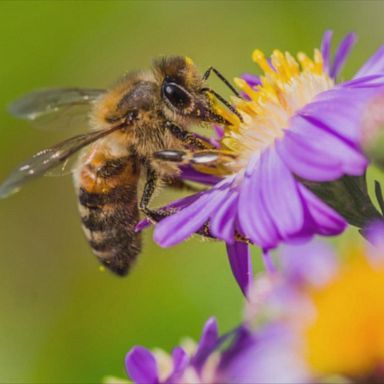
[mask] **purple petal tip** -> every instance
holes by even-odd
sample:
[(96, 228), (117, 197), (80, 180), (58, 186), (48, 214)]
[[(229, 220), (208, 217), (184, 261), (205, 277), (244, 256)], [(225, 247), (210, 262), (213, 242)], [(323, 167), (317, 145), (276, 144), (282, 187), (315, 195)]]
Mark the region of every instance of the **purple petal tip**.
[(251, 257), (248, 244), (239, 242), (235, 242), (234, 244), (226, 244), (229, 260), (233, 274), (241, 290), (245, 296), (247, 296), (248, 290), (252, 282), (253, 275)]
[(127, 354), (125, 362), (126, 370), (128, 374), (135, 384), (154, 384), (158, 383), (158, 376), (156, 360), (150, 351), (143, 347), (139, 346), (135, 346), (135, 347), (131, 349), (129, 353)]

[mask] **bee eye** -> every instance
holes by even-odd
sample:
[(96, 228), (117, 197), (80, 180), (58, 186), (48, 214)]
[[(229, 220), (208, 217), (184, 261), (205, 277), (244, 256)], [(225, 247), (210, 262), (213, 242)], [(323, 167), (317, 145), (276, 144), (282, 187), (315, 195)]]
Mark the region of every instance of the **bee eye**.
[(179, 109), (184, 109), (190, 106), (191, 102), (191, 97), (187, 91), (186, 91), (180, 86), (174, 83), (169, 83), (165, 82), (163, 85), (162, 89), (163, 95), (173, 106)]

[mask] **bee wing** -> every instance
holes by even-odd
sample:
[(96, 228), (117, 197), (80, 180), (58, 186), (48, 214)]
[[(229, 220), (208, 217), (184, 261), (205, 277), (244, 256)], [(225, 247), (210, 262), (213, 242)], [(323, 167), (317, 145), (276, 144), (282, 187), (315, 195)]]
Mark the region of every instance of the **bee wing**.
[[(79, 157), (83, 155), (76, 154), (69, 157), (56, 166), (54, 166), (46, 171), (43, 176), (54, 177), (59, 177), (64, 176), (70, 174), (76, 170), (78, 166), (79, 158)], [(82, 153), (81, 149), (79, 152)]]
[(107, 130), (97, 131), (75, 136), (51, 147), (38, 152), (28, 160), (23, 163), (14, 171), (10, 175), (0, 186), (0, 198), (6, 197), (20, 189), (22, 185), (31, 180), (44, 174), (48, 171), (55, 167), (63, 166), (70, 157), (81, 149), (99, 139), (108, 135), (116, 130), (121, 129), (121, 125), (119, 126), (115, 126)]
[(67, 129), (76, 125), (80, 126), (84, 126), (89, 108), (105, 91), (101, 89), (62, 88), (56, 89), (48, 89), (35, 91), (24, 96), (12, 103), (9, 108), (10, 113), (16, 117), (32, 121), (35, 126), (44, 129), (56, 129), (65, 128)]

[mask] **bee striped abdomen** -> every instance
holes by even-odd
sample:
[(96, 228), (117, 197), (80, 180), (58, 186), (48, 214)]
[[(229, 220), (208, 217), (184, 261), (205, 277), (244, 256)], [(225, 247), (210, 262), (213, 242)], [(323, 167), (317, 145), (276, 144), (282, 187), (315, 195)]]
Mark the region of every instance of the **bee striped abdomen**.
[(126, 275), (140, 251), (141, 247), (140, 235), (134, 231), (139, 217), (137, 195), (137, 186), (139, 175), (139, 170), (133, 158), (129, 157), (109, 159), (104, 159), (101, 154), (99, 158), (94, 158), (81, 169), (79, 176), (79, 207), (84, 231), (88, 241), (94, 253), (103, 265), (119, 275)]

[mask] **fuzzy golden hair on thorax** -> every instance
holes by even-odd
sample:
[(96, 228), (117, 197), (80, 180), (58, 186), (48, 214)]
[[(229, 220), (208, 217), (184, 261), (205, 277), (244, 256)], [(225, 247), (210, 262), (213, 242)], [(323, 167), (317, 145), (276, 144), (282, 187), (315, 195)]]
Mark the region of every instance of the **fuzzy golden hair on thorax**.
[(169, 57), (163, 57), (156, 59), (153, 63), (153, 68), (156, 79), (161, 83), (166, 78), (173, 80), (173, 81), (191, 91), (197, 91), (201, 89), (204, 82), (201, 75), (198, 71), (197, 67), (189, 57), (177, 56), (171, 56)]

